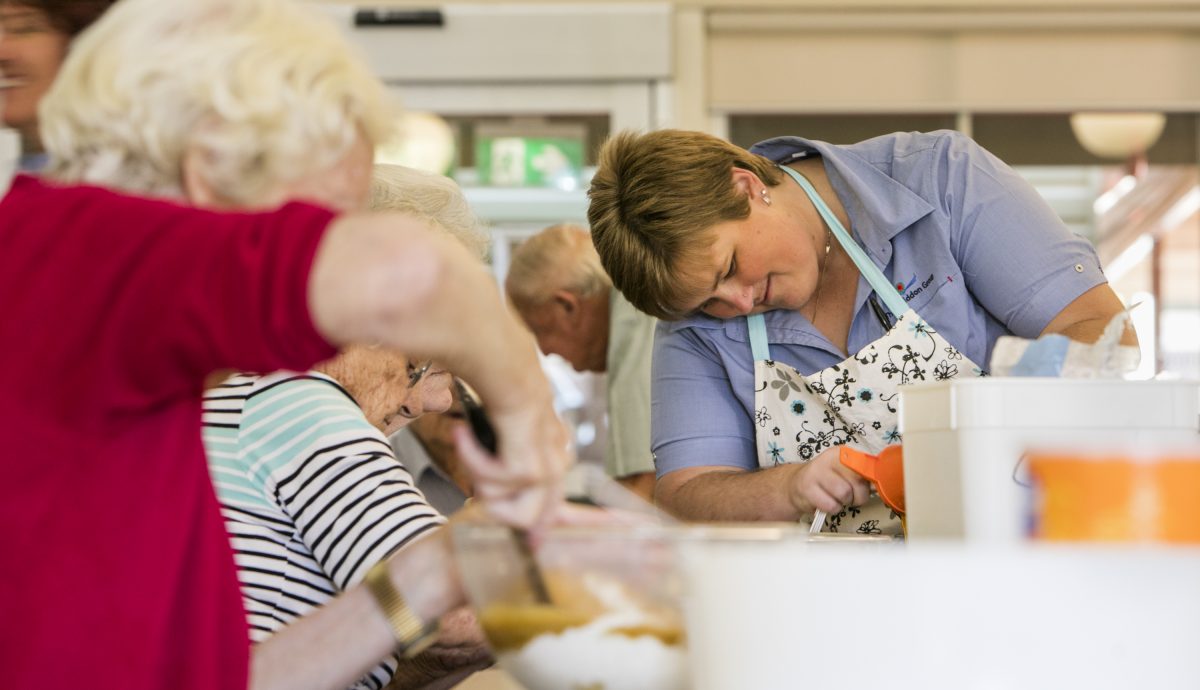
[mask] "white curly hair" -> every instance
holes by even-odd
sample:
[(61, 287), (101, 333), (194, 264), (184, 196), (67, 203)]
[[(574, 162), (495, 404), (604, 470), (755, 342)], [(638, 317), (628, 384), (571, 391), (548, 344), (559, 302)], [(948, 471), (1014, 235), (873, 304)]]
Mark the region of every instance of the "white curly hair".
[(393, 164), (376, 164), (373, 170), (369, 206), (371, 212), (396, 211), (408, 213), (428, 222), (432, 226), (446, 231), (480, 259), (487, 258), (490, 235), (470, 206), (457, 183), (445, 176)]
[(183, 158), (190, 150), (199, 164), (198, 171), (214, 191), (229, 202), (245, 204), (263, 196), (271, 187), (332, 166), (344, 157), (360, 132), (372, 146), (390, 139), (397, 112), (380, 82), (327, 18), (291, 0), (121, 0), (76, 40), (39, 112), (42, 139), (51, 159), (49, 176), (69, 182), (104, 184), (152, 196), (179, 197), (183, 195)]

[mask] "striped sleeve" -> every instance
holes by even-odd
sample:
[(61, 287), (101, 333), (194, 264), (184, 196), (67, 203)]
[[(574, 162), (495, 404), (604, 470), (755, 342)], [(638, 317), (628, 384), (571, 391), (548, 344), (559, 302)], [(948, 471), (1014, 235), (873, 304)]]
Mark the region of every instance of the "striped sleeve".
[(255, 390), (247, 400), (240, 432), (242, 447), (249, 462), (249, 472), (255, 483), (264, 487), (293, 522), (321, 568), (340, 590), (361, 580), (370, 566), (445, 520), (425, 500), (405, 468), (396, 460), (386, 439), (367, 420), (350, 395), (329, 378), (311, 375), (299, 375), (269, 382)]

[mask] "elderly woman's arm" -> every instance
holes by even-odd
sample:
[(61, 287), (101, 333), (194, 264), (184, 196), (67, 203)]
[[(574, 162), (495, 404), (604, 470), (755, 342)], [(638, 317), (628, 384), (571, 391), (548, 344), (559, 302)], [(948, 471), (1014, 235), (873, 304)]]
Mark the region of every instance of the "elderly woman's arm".
[[(395, 640), (387, 619), (363, 584), (348, 590), (333, 601), (286, 627), (254, 648), (251, 665), (251, 690), (341, 690), (362, 677), (381, 659), (394, 651)], [(402, 550), (386, 562), (391, 582), (417, 617), (427, 623), (464, 604), (466, 597), (453, 556), (449, 526), (442, 526)], [(647, 517), (636, 514), (599, 510), (563, 504), (553, 515), (557, 524), (587, 526), (645, 524)], [(478, 510), (469, 505), (451, 518), (451, 523), (480, 520)]]
[(524, 525), (543, 524), (560, 495), (561, 476), (569, 460), (566, 430), (553, 409), (553, 395), (541, 368), (534, 339), (510, 313), (490, 272), (457, 241), (428, 231), (423, 224), (401, 214), (348, 215), (336, 220), (321, 242), (309, 279), (309, 307), (317, 330), (332, 343), (381, 342), (413, 355), (434, 357), (477, 388), (498, 430), (500, 464), (475, 447), (468, 448), (464, 458), (489, 511), (501, 519)]
[[(253, 649), (250, 690), (334, 690), (348, 687), (364, 675), (382, 659), (393, 652), (395, 641), (386, 618), (365, 587), (360, 585), (347, 591), (329, 604), (286, 627)], [(421, 621), (432, 621), (465, 601), (450, 550), (449, 529), (442, 527), (402, 550), (388, 561), (388, 571), (394, 585)]]

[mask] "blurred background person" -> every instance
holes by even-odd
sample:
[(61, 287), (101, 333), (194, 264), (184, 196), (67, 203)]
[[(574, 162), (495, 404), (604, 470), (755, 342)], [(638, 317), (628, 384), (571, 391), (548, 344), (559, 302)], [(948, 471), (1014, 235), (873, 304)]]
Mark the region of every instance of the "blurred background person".
[(533, 333), (543, 353), (559, 355), (577, 371), (605, 373), (608, 432), (605, 457), (606, 472), (639, 495), (651, 501), (655, 484), (654, 463), (650, 448), (650, 365), (656, 319), (637, 311), (613, 286), (598, 257), (587, 229), (574, 225), (560, 224), (546, 228), (514, 249), (504, 285), (508, 298)]
[(116, 0), (0, 0), (0, 123), (19, 132), (22, 151), (18, 170), (28, 172), (37, 171), (45, 164), (46, 158), (38, 131), (38, 104), (52, 83), (66, 55), (71, 40), (99, 17)]
[[(450, 374), (436, 363), (416, 361), (395, 350), (362, 345), (346, 348), (340, 355), (306, 373), (237, 374), (206, 392), (204, 406), (204, 440), (211, 470), (234, 551), (252, 642), (261, 642), (288, 624), (323, 605), (349, 586), (361, 581), (372, 566), (445, 522), (443, 515), (415, 488), (412, 474), (393, 455), (385, 437), (429, 411), (445, 411), (451, 403)], [(463, 242), (481, 261), (486, 239), (456, 185), (445, 177), (392, 165), (375, 166), (371, 188), (371, 211), (402, 210)], [(462, 612), (444, 618), (439, 641), (415, 659), (402, 659), (398, 653), (375, 668), (353, 687), (376, 690), (391, 682), (393, 687), (415, 688), (429, 682), (462, 677), (492, 662), (472, 614)], [(339, 189), (337, 178), (325, 175), (326, 186), (314, 188), (314, 201), (321, 201), (322, 191)], [(331, 195), (329, 204), (336, 208), (344, 202)]]
[(393, 434), (389, 439), (396, 457), (410, 472), (418, 487), (431, 505), (444, 514), (450, 514), (462, 507), (473, 492), (469, 473), (458, 457), (454, 441), (454, 430), (464, 424), (465, 416), (458, 394), (452, 387), (453, 401), (451, 406), (443, 412), (425, 414)]
[[(356, 587), (258, 646), (249, 667), (246, 623), (230, 549), (203, 455), (199, 429), (202, 381), (222, 366), (249, 371), (304, 370), (350, 343), (372, 343), (444, 361), (475, 383), (497, 426), (500, 463), (462, 433), (457, 437), (487, 509), (521, 525), (538, 525), (554, 513), (567, 446), (531, 337), (508, 313), (489, 273), (471, 253), (406, 214), (341, 213), (291, 200), (316, 199), (345, 208), (360, 208), (367, 198), (372, 142), (385, 136), (392, 120), (379, 83), (345, 48), (336, 28), (284, 0), (214, 0), (204, 3), (125, 0), (79, 38), (42, 106), (43, 132), (55, 185), (21, 175), (0, 203), (0, 299), (8, 309), (0, 327), (9, 354), (0, 391), (0, 420), (11, 447), (0, 463), (1, 549), (21, 562), (0, 602), (7, 624), (0, 655), (10, 685), (29, 688), (44, 682), (47, 670), (111, 688), (191, 688), (346, 687), (393, 651), (420, 647), (438, 617), (464, 600), (443, 528), (370, 570), (368, 587)], [(156, 202), (83, 185), (117, 179), (124, 190), (170, 199)], [(183, 199), (215, 209), (242, 208), (236, 215), (185, 207)], [(460, 337), (461, 324), (470, 323), (475, 338)]]

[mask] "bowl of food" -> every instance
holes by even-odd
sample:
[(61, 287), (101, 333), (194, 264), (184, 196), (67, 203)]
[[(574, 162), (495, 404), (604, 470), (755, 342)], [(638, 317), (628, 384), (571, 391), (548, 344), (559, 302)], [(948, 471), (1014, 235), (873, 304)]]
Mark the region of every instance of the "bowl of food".
[[(653, 525), (598, 527), (563, 527), (548, 531), (534, 550), (537, 573), (531, 578), (527, 557), (513, 531), (500, 525), (460, 524), (454, 527), (455, 550), (461, 577), (499, 666), (530, 690), (675, 690), (689, 687), (686, 639), (681, 613), (681, 580), (675, 548), (679, 528)], [(531, 579), (542, 578), (544, 593)]]

